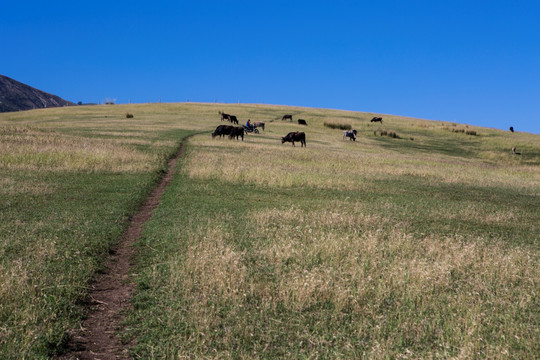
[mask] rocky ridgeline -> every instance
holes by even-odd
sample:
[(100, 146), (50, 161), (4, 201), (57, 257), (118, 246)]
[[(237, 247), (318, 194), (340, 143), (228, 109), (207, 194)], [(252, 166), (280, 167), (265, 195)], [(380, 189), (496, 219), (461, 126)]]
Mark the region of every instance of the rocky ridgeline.
[(3, 75), (0, 75), (0, 112), (8, 112), (41, 108), (71, 106), (76, 105), (73, 103), (65, 100), (55, 95), (50, 94), (27, 85), (12, 79)]

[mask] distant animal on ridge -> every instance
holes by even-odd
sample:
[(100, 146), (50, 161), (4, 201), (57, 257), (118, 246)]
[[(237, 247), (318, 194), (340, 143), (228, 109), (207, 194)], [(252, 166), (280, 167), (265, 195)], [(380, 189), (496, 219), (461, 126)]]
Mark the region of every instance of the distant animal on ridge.
[(295, 142), (301, 142), (301, 146), (304, 147), (306, 146), (305, 132), (291, 132), (286, 135), (286, 136), (281, 138), (282, 144), (286, 142), (292, 142), (292, 145), (295, 146)]
[(509, 128), (512, 133), (514, 132), (514, 128), (512, 126)]
[(383, 122), (382, 117), (373, 117), (371, 120), (371, 122), (378, 122), (382, 123)]
[(302, 119), (298, 119), (298, 124), (301, 125), (305, 125), (307, 126), (306, 120)]
[(230, 115), (222, 112), (220, 110), (219, 113), (221, 116), (221, 121), (225, 121), (224, 120), (230, 121), (229, 119)]
[(343, 136), (343, 140), (345, 140), (348, 136), (349, 140), (351, 140), (355, 141), (356, 140), (357, 130), (353, 130), (348, 130), (344, 131)]
[(290, 114), (285, 114), (284, 116), (283, 114), (282, 120), (287, 120), (287, 119), (291, 121), (292, 121), (292, 115)]

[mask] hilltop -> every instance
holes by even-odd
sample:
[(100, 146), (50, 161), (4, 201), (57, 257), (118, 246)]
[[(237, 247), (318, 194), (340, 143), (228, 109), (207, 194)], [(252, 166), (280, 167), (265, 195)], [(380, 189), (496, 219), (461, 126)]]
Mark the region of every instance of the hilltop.
[(45, 92), (22, 83), (3, 75), (0, 75), (0, 112), (8, 112), (41, 108), (72, 106), (76, 104), (65, 100), (55, 95)]

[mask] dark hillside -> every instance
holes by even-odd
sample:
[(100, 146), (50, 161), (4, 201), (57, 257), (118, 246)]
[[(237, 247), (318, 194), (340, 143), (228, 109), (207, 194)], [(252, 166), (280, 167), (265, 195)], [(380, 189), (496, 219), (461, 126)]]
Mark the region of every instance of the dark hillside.
[(55, 107), (70, 106), (75, 105), (74, 103), (67, 101), (55, 95), (50, 94), (27, 85), (0, 74), (0, 112), (8, 112), (40, 108)]

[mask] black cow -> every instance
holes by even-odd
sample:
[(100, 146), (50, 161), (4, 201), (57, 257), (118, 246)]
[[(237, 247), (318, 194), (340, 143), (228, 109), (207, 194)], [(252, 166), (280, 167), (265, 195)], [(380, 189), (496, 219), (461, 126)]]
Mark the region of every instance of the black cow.
[(514, 128), (512, 126), (509, 128), (511, 132), (514, 132)]
[(287, 115), (283, 115), (282, 120), (287, 120), (287, 119), (291, 121), (292, 123), (292, 115), (290, 114), (285, 114)]
[(371, 120), (371, 122), (378, 122), (382, 123), (383, 122), (382, 117), (373, 117)]
[(292, 142), (292, 145), (295, 146), (295, 141), (297, 142), (301, 142), (301, 146), (306, 146), (305, 133), (303, 132), (291, 132), (286, 135), (286, 136), (281, 138), (282, 144), (286, 142)]
[(231, 132), (233, 128), (233, 126), (227, 125), (219, 125), (212, 134), (212, 138), (219, 136), (221, 137), (226, 135), (230, 135)]
[(351, 140), (355, 141), (356, 139), (357, 130), (353, 130), (355, 129), (351, 130), (348, 130), (344, 131), (343, 136), (343, 140), (347, 137), (349, 137), (349, 140)]
[(221, 121), (228, 120), (226, 121), (230, 121), (230, 115), (222, 112), (220, 110), (219, 113), (221, 116)]
[(243, 142), (244, 138), (244, 128), (242, 127), (232, 127), (231, 133), (229, 135), (229, 139), (231, 139), (235, 136), (237, 141), (239, 136), (240, 137), (241, 137)]
[(239, 122), (236, 116), (232, 115), (229, 115), (229, 121), (232, 123), (239, 124)]
[(298, 124), (301, 125), (305, 125), (307, 126), (306, 120), (302, 119), (298, 119)]

